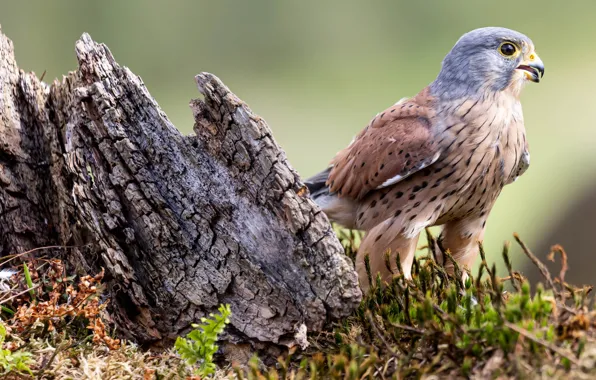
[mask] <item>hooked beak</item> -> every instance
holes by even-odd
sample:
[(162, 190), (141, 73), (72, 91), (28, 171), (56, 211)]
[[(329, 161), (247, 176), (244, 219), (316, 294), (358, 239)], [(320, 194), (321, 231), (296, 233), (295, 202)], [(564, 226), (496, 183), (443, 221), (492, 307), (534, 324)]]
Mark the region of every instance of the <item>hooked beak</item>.
[(544, 65), (542, 61), (535, 52), (532, 52), (526, 60), (522, 61), (522, 62), (516, 69), (524, 71), (526, 75), (527, 79), (533, 82), (538, 83), (543, 76), (545, 71)]

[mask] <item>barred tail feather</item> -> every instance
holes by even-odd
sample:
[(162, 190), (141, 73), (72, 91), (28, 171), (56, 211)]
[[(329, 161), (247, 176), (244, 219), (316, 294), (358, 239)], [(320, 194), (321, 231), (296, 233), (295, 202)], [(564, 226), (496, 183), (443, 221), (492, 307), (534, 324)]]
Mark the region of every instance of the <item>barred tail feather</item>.
[(326, 183), (332, 167), (330, 167), (306, 180), (305, 183), (309, 190), (312, 198), (332, 221), (336, 222), (348, 228), (355, 228), (357, 204), (353, 200), (346, 198), (340, 198), (335, 194), (330, 192), (329, 188)]

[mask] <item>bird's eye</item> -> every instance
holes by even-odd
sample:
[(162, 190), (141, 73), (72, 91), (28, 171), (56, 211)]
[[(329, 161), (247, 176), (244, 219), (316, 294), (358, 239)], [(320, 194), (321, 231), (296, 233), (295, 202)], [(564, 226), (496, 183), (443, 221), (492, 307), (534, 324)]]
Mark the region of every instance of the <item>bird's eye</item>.
[(499, 52), (503, 55), (507, 57), (510, 57), (517, 53), (517, 48), (513, 43), (509, 42), (503, 42), (499, 47)]

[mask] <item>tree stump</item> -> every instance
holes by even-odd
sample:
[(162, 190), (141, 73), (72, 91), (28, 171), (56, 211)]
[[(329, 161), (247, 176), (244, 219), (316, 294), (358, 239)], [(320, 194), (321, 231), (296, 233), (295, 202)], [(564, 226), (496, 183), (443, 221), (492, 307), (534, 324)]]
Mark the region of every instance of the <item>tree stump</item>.
[(43, 246), (61, 246), (42, 253), (64, 259), (78, 273), (97, 273), (104, 267), (110, 315), (121, 335), (145, 345), (168, 341), (186, 332), (190, 324), (215, 311), (220, 303), (230, 303), (233, 314), (227, 336), (233, 341), (255, 342), (294, 345), (297, 329), (319, 330), (327, 320), (347, 316), (359, 303), (361, 297), (356, 274), (325, 216), (311, 199), (297, 172), (293, 170), (264, 120), (257, 116), (215, 76), (204, 72), (195, 78), (204, 99), (191, 101), (196, 135), (183, 136), (170, 122), (137, 75), (117, 64), (107, 47), (84, 34), (75, 46), (80, 68), (50, 85), (17, 68), (11, 41), (0, 34), (0, 254), (12, 254)]

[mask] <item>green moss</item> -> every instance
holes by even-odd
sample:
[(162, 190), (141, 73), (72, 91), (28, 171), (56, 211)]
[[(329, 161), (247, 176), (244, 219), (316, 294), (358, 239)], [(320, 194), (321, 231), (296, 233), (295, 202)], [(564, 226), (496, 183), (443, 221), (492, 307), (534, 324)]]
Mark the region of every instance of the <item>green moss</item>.
[[(391, 283), (383, 284), (378, 276), (372, 287), (352, 316), (328, 326), (329, 334), (319, 334), (311, 339), (319, 349), (301, 353), (302, 361), (299, 366), (287, 357), (283, 359), (286, 374), (304, 378), (358, 379), (363, 378), (418, 378), (430, 374), (452, 377), (487, 376), (535, 376), (540, 373), (554, 373), (569, 377), (571, 370), (591, 372), (595, 369), (580, 365), (581, 354), (594, 334), (590, 323), (580, 326), (575, 321), (580, 314), (588, 318), (596, 316), (588, 307), (588, 291), (549, 281), (554, 287), (546, 290), (542, 284), (537, 284), (533, 293), (527, 280), (512, 268), (508, 255), (509, 245), (506, 244), (502, 254), (510, 276), (503, 279), (496, 276), (495, 265), (489, 266), (481, 249), (482, 263), (476, 277), (471, 274), (463, 281), (463, 272), (456, 265), (455, 276), (448, 275), (434, 260), (436, 252), (429, 248), (428, 253), (417, 258), (413, 270), (413, 280), (409, 281), (396, 273)], [(338, 235), (352, 258), (356, 251), (354, 235), (343, 232)], [(252, 378), (276, 378), (271, 369), (262, 373), (253, 367)], [(429, 232), (429, 246), (438, 248)], [(448, 252), (442, 252), (448, 260), (452, 260)], [(573, 295), (563, 296), (566, 290)], [(319, 347), (327, 347), (322, 353)]]

